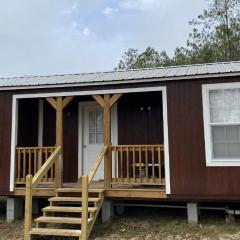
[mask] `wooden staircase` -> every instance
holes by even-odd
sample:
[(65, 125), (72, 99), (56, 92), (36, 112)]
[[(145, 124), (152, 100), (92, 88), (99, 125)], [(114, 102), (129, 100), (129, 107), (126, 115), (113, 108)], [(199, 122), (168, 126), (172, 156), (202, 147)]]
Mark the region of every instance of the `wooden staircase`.
[[(61, 188), (56, 190), (56, 196), (48, 199), (50, 204), (46, 207), (42, 209), (43, 215), (40, 217), (34, 220), (36, 226), (30, 230), (29, 234), (30, 236), (35, 235), (59, 236), (72, 237), (77, 237), (82, 240), (82, 214), (83, 210), (82, 205), (83, 198), (82, 197), (82, 189), (76, 188)], [(104, 189), (88, 189), (88, 195), (87, 232), (87, 238), (90, 234), (96, 220), (102, 205), (104, 198)]]
[[(49, 199), (50, 205), (42, 210), (44, 215), (36, 219), (35, 218), (36, 227), (32, 228), (32, 201), (33, 191), (42, 180), (47, 177), (53, 166), (55, 163), (55, 168), (58, 161), (61, 161), (62, 155), (62, 150), (61, 146), (57, 147), (33, 177), (30, 173), (26, 178), (25, 210), (24, 229), (24, 240), (30, 240), (32, 235), (44, 235), (78, 237), (83, 240), (87, 240), (101, 208), (104, 198), (104, 189), (91, 189), (90, 184), (96, 173), (109, 148), (106, 146), (103, 147), (95, 163), (87, 175), (81, 176), (78, 182), (81, 184), (81, 188), (56, 188), (56, 196)], [(58, 186), (57, 181), (55, 186)], [(64, 227), (60, 226), (64, 224)]]

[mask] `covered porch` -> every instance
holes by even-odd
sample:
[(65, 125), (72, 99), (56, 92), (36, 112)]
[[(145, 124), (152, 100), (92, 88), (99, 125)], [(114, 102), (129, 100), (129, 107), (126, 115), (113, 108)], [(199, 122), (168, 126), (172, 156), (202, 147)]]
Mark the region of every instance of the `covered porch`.
[[(19, 127), (28, 124), (28, 121), (24, 122), (25, 117), (18, 119), (18, 138), (15, 150), (14, 195), (25, 195), (26, 181), (26, 175), (38, 176), (41, 172), (41, 179), (32, 192), (33, 196), (55, 196), (55, 189), (64, 188), (75, 188), (82, 189), (82, 177), (87, 175), (93, 181), (89, 181), (89, 188), (100, 188), (104, 189), (106, 197), (119, 198), (166, 198), (166, 175), (164, 134), (163, 91), (153, 92), (159, 98), (159, 102), (154, 105), (155, 98), (148, 101), (150, 94), (138, 93), (138, 95), (122, 93), (81, 96), (76, 95), (70, 96), (53, 96), (42, 98), (18, 98), (18, 116), (21, 116), (21, 110), (25, 112), (21, 104), (22, 100), (26, 105), (33, 100), (38, 102), (38, 134), (38, 141), (37, 146), (31, 146), (28, 141), (24, 141), (24, 135), (32, 133), (24, 133)], [(70, 174), (71, 164), (74, 165), (71, 161), (71, 144), (72, 146), (72, 151), (77, 152), (74, 146), (76, 141), (73, 136), (71, 143), (71, 134), (65, 126), (63, 122), (75, 123), (72, 119), (78, 117), (78, 126), (75, 130), (78, 134), (78, 141), (77, 145), (78, 159), (77, 173)], [(146, 136), (140, 137), (131, 133), (131, 127), (136, 132), (142, 133), (142, 129), (148, 129), (144, 135), (148, 135), (155, 131), (161, 136), (159, 140), (152, 133), (152, 142), (148, 142), (151, 136), (146, 140)], [(124, 104), (127, 109), (130, 116), (132, 110), (136, 116), (136, 110), (139, 116), (129, 120), (124, 114), (120, 115)], [(84, 117), (80, 119), (81, 113), (86, 115), (84, 108), (80, 108), (87, 102), (91, 102), (91, 106), (97, 105), (98, 107), (89, 107), (94, 110), (87, 112), (88, 117)], [(51, 136), (41, 130), (41, 118), (43, 118), (42, 124), (49, 122), (46, 126), (52, 130)], [(86, 148), (90, 146), (86, 144), (85, 139), (89, 143), (94, 143), (98, 146), (84, 155)], [(44, 122), (44, 117), (39, 114), (41, 112), (48, 111), (52, 117)], [(133, 106), (126, 106), (131, 99), (137, 97), (136, 102), (141, 102)], [(156, 129), (154, 131), (153, 120), (160, 122), (156, 123), (160, 126), (161, 132)], [(90, 122), (86, 125), (81, 123), (82, 133), (79, 129), (79, 122), (84, 119)], [(78, 116), (75, 116), (72, 111), (74, 105), (78, 105)], [(54, 137), (55, 143), (47, 146), (48, 140)], [(90, 117), (93, 112), (95, 115), (94, 124)], [(122, 98), (122, 103), (114, 110), (114, 108)], [(90, 130), (92, 122), (95, 126), (95, 130)], [(44, 145), (42, 138), (44, 139), (44, 133), (47, 140)], [(87, 133), (83, 134), (83, 130), (88, 128)], [(112, 133), (118, 131), (117, 137)], [(158, 104), (161, 110), (155, 108)], [(159, 114), (159, 119), (153, 116)], [(116, 118), (119, 123), (115, 126)], [(113, 117), (116, 113), (120, 116)], [(141, 116), (146, 119), (141, 121)], [(125, 94), (129, 96), (124, 99)], [(145, 97), (145, 100), (138, 100)], [(89, 135), (84, 139), (84, 135)], [(72, 128), (76, 127), (73, 123)]]

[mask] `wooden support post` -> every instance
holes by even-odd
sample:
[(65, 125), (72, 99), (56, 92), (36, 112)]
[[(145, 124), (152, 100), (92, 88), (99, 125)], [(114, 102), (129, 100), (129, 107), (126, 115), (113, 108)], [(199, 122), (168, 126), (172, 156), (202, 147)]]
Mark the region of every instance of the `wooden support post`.
[(111, 147), (110, 149), (111, 141), (111, 116), (110, 95), (104, 95), (104, 138), (104, 145), (109, 147), (108, 148), (104, 160), (104, 183), (105, 189), (109, 189), (111, 188), (112, 174), (112, 168)]
[(27, 175), (26, 180), (26, 185), (25, 202), (25, 210), (24, 227), (24, 240), (30, 240), (30, 235), (29, 233), (32, 227), (32, 175)]
[(88, 238), (88, 176), (83, 176), (82, 179), (82, 229), (81, 240), (87, 240)]
[[(63, 146), (63, 98), (61, 97), (57, 97), (56, 102), (56, 146)], [(63, 174), (62, 163), (62, 159), (63, 158), (59, 157), (55, 165), (55, 171), (56, 187), (61, 188), (62, 186), (62, 178)]]
[[(63, 109), (72, 101), (74, 97), (70, 96), (68, 97), (57, 97), (56, 99), (54, 98), (46, 98), (46, 99), (56, 111), (56, 146), (61, 146), (63, 150)], [(62, 187), (63, 175), (63, 154), (61, 154), (56, 162), (55, 167), (55, 171), (56, 187), (60, 188)]]
[(108, 146), (108, 150), (105, 155), (104, 160), (104, 185), (105, 189), (109, 189), (111, 188), (112, 176), (112, 159), (111, 142), (111, 108), (119, 99), (122, 95), (123, 94), (115, 94), (111, 96), (107, 94), (103, 97), (99, 95), (97, 95), (93, 96), (93, 97), (103, 109), (104, 113), (104, 121), (103, 119), (104, 127), (104, 146)]

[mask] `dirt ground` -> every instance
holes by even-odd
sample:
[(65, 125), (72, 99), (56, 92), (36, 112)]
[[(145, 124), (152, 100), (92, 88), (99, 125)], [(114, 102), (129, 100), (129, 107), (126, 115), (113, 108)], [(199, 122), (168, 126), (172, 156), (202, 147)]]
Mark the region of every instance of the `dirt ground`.
[[(99, 220), (95, 225), (92, 233), (90, 239), (101, 240), (122, 240), (126, 239), (137, 240), (192, 240), (240, 240), (240, 220), (233, 224), (225, 224), (225, 215), (218, 212), (202, 212), (200, 224), (195, 226), (187, 224), (186, 214), (186, 210), (167, 209), (139, 208), (134, 207), (130, 208), (127, 208), (127, 212), (122, 216), (114, 217), (111, 223), (102, 224)], [(0, 219), (0, 240), (18, 240), (22, 239), (23, 229), (23, 222), (20, 220), (13, 223), (6, 223), (3, 212)], [(57, 238), (42, 237), (33, 239), (51, 240), (60, 239), (67, 239), (65, 238)]]

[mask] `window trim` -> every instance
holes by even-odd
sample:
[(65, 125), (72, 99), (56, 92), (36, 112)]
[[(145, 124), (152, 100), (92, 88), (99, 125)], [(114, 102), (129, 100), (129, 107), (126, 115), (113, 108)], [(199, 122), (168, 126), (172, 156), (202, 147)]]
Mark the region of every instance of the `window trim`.
[[(212, 156), (212, 148), (213, 146), (211, 132), (211, 126), (215, 124), (210, 123), (210, 114), (209, 91), (212, 90), (216, 90), (240, 88), (240, 82), (232, 82), (230, 83), (224, 83), (210, 84), (206, 84), (202, 85), (202, 93), (203, 113), (204, 133), (205, 148), (206, 166), (210, 167), (213, 166), (217, 166), (221, 167), (228, 166), (240, 166), (240, 158), (238, 159), (229, 159), (225, 158), (221, 159), (214, 159)], [(224, 123), (220, 125), (231, 125), (231, 123), (229, 124), (224, 124)]]

